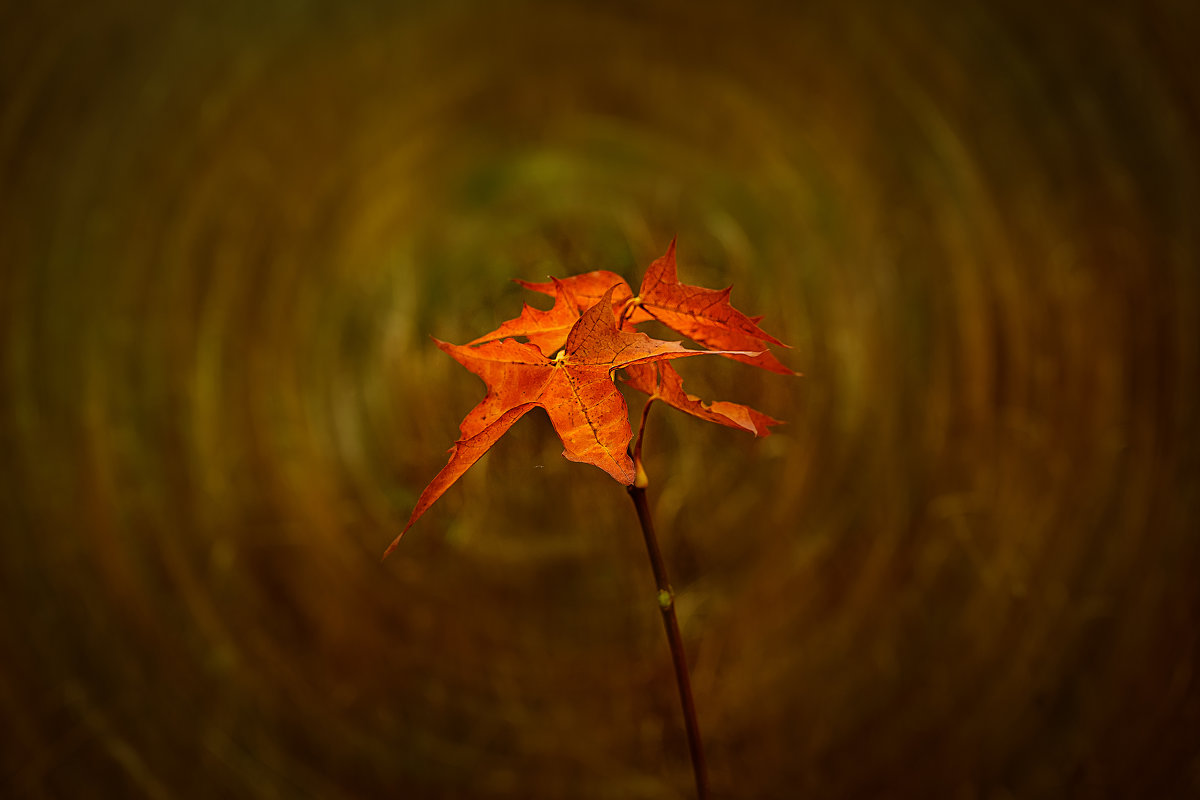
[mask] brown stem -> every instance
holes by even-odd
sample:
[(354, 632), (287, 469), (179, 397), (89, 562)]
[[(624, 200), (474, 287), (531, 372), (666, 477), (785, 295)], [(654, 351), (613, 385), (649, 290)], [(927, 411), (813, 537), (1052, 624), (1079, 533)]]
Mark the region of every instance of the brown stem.
[[(690, 683), (687, 663), (674, 606), (674, 595), (669, 583), (665, 567), (654, 530), (646, 495), (645, 486), (635, 486), (626, 487), (633, 501), (644, 536), (658, 592), (659, 603), (669, 644), (684, 717), (689, 748), (699, 800), (708, 800), (708, 791), (706, 763)], [(644, 475), (639, 461), (637, 467), (639, 475)]]

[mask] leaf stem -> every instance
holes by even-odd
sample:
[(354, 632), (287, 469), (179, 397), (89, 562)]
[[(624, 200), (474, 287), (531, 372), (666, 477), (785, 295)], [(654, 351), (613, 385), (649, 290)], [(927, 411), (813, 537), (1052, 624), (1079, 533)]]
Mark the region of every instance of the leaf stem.
[[(683, 712), (692, 766), (699, 800), (708, 800), (707, 770), (682, 639), (675, 612), (674, 594), (669, 583), (664, 562), (658, 544), (646, 496), (646, 487), (636, 485), (626, 487), (635, 507), (645, 540), (658, 592), (658, 599), (669, 644)], [(637, 466), (639, 474), (643, 474), (640, 461)]]
[(638, 431), (632, 453), (632, 458), (634, 462), (636, 476), (634, 485), (644, 489), (648, 484), (648, 478), (644, 470), (641, 456), (644, 433), (649, 411), (656, 397), (652, 395), (646, 402), (643, 407)]

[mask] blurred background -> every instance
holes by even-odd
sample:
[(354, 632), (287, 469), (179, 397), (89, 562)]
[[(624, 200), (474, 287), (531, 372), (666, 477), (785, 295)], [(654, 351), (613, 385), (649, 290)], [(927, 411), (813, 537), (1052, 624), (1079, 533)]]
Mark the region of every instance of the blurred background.
[(609, 268), (634, 282), (677, 234), (681, 279), (706, 287), (734, 286), (733, 303), (793, 347), (779, 354), (802, 379), (697, 358), (678, 364), (691, 392), (752, 405), (789, 423), (762, 441), (656, 407), (646, 442), (653, 505), (679, 605), (717, 798), (1015, 798), (1200, 796), (1200, 228), (1200, 23), (1192, 2), (901, 4), (642, 2), (105, 2), (6, 4), (0, 19), (0, 791), (4, 797), (689, 798), (693, 790), (675, 688), (641, 536), (625, 490), (598, 469), (567, 462), (544, 414), (531, 414), (425, 516), (386, 563), (379, 560), (484, 388), (428, 338), (465, 342), (519, 313), (523, 280)]

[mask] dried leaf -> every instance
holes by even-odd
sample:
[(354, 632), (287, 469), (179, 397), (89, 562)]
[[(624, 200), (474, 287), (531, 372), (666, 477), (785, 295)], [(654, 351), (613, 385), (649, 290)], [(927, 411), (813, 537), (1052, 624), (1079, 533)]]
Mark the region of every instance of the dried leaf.
[(385, 558), (417, 519), (523, 415), (536, 406), (545, 410), (564, 445), (563, 455), (568, 459), (600, 467), (622, 484), (631, 485), (635, 477), (634, 465), (627, 451), (632, 435), (626, 403), (613, 381), (614, 371), (639, 364), (717, 352), (689, 350), (678, 343), (656, 340), (640, 332), (619, 330), (612, 308), (616, 286), (612, 286), (573, 323), (559, 356), (550, 360), (537, 345), (509, 339), (488, 341), (476, 347), (437, 342), (438, 346), (484, 380), (489, 393), (461, 422), (459, 439), (452, 448), (448, 463), (422, 493), (405, 528), (385, 551)]
[(715, 290), (678, 283), (675, 256), (675, 243), (673, 239), (666, 254), (652, 262), (645, 275), (639, 293), (632, 301), (640, 311), (629, 318), (635, 323), (651, 317), (702, 345), (714, 350), (759, 351), (753, 356), (735, 355), (729, 357), (782, 374), (795, 374), (764, 348), (763, 342), (785, 347), (781, 341), (761, 330), (756, 319), (747, 316), (729, 304), (730, 288)]
[(579, 318), (583, 309), (578, 308), (578, 301), (566, 282), (554, 278), (549, 285), (551, 294), (555, 297), (555, 304), (548, 312), (524, 304), (520, 317), (502, 323), (497, 329), (472, 341), (468, 345), (477, 345), (485, 342), (520, 336), (537, 346), (545, 356), (551, 356), (562, 348), (571, 329)]
[(771, 417), (745, 405), (723, 401), (704, 402), (698, 397), (685, 393), (682, 388), (682, 379), (672, 365), (665, 363), (636, 364), (625, 369), (627, 384), (649, 395), (651, 400), (660, 400), (675, 408), (702, 419), (719, 424), (748, 431), (762, 437), (770, 434), (770, 427), (781, 423)]
[(624, 306), (633, 296), (632, 290), (621, 275), (605, 270), (598, 270), (561, 279), (552, 278), (549, 282), (535, 283), (517, 279), (517, 283), (530, 290), (555, 297), (560, 287), (574, 303), (580, 313), (595, 304), (610, 288), (614, 289), (612, 300), (615, 305)]

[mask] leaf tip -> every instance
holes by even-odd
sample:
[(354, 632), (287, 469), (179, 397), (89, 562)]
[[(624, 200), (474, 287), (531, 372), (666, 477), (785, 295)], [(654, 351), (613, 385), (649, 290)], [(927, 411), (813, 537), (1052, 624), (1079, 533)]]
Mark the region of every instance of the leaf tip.
[(383, 553), (380, 559), (381, 562), (385, 561), (398, 546), (402, 537), (407, 530), (407, 526), (388, 546)]

